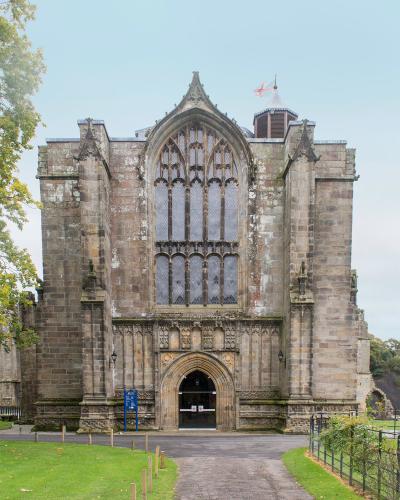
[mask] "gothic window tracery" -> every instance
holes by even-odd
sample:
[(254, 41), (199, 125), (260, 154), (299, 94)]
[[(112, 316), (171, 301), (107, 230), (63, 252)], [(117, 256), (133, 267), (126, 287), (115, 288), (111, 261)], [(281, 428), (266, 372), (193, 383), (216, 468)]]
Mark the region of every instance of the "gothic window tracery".
[(193, 124), (183, 128), (168, 139), (162, 148), (157, 162), (154, 189), (155, 225), (156, 301), (158, 305), (205, 305), (237, 304), (238, 269), (238, 172), (232, 148), (216, 131), (198, 124)]

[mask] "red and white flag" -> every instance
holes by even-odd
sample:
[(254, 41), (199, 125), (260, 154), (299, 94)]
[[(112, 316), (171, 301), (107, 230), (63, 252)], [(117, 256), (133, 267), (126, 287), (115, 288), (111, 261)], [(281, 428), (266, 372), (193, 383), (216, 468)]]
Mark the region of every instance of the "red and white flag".
[(254, 91), (255, 95), (259, 97), (263, 97), (265, 92), (272, 92), (276, 87), (276, 78), (275, 81), (271, 81), (270, 83), (262, 82), (260, 84)]

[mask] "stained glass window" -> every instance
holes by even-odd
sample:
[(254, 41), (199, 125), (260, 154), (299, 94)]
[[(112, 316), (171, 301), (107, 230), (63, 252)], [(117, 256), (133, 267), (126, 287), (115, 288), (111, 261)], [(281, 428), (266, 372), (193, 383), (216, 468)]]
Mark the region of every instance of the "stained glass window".
[(225, 197), (224, 195), (225, 203), (225, 241), (233, 241), (237, 240), (238, 223), (237, 214), (237, 206), (238, 202), (237, 197), (237, 184), (233, 181), (229, 181), (225, 187)]
[(172, 259), (172, 304), (185, 304), (185, 258), (181, 255), (175, 255)]
[(224, 258), (224, 303), (229, 304), (233, 304), (237, 303), (237, 256), (233, 255), (226, 255)]
[(208, 193), (208, 240), (220, 240), (220, 233), (221, 211), (221, 198), (220, 194), (221, 190), (219, 183), (216, 181), (212, 181), (209, 186)]
[(203, 187), (200, 183), (195, 181), (192, 185), (190, 191), (190, 239), (193, 241), (199, 241), (203, 239)]
[(228, 143), (213, 129), (196, 123), (192, 123), (178, 131), (168, 139), (162, 148), (155, 166), (155, 206), (156, 303), (160, 305), (216, 305), (237, 303), (238, 255), (238, 221), (239, 189), (237, 167), (234, 153)]
[(172, 190), (172, 240), (177, 241), (181, 241), (185, 239), (185, 188), (183, 183), (178, 182), (173, 185)]
[(202, 256), (196, 255), (192, 255), (190, 258), (190, 304), (202, 304), (203, 300), (203, 260)]
[(169, 260), (167, 256), (163, 255), (157, 255), (156, 262), (156, 288), (157, 304), (161, 304), (165, 305), (169, 303)]
[(156, 211), (157, 215), (156, 222), (156, 240), (168, 240), (168, 189), (167, 185), (163, 182), (159, 182), (156, 186)]
[(219, 304), (220, 302), (220, 257), (215, 255), (211, 255), (208, 259), (208, 304)]

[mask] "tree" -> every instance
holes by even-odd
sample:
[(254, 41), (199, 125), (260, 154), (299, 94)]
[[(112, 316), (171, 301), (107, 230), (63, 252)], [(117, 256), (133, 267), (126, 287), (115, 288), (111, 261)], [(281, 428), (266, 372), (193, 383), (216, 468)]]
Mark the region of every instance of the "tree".
[(379, 377), (391, 372), (397, 375), (400, 375), (400, 341), (394, 339), (390, 339), (386, 341), (383, 341), (375, 337), (371, 338), (371, 348), (370, 367), (372, 375)]
[(30, 142), (40, 121), (40, 116), (34, 107), (30, 97), (38, 90), (45, 69), (41, 51), (32, 49), (31, 44), (25, 32), (27, 22), (34, 19), (35, 7), (26, 0), (0, 1), (0, 346), (7, 347), (13, 338), (18, 346), (28, 345), (36, 339), (33, 330), (23, 328), (20, 314), (21, 308), (30, 304), (29, 295), (23, 291), (37, 285), (37, 273), (27, 250), (18, 248), (13, 242), (7, 225), (12, 222), (21, 230), (27, 221), (25, 206), (40, 206), (32, 197), (27, 186), (19, 180), (17, 166), (23, 152), (31, 147)]

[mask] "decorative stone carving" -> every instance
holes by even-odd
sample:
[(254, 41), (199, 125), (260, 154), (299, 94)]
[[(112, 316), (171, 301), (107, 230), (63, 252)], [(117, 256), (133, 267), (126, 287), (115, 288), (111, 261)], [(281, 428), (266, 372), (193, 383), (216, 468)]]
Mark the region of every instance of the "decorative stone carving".
[(188, 91), (187, 96), (187, 100), (192, 102), (194, 106), (195, 105), (198, 105), (200, 101), (205, 100), (207, 100), (203, 89), (200, 82), (199, 77), (197, 72), (193, 72), (193, 79)]
[[(139, 405), (145, 403), (154, 401), (155, 398), (154, 391), (138, 390), (138, 393)], [(117, 388), (115, 391), (115, 398), (118, 399), (123, 399), (124, 395), (124, 389), (122, 388)]]
[(350, 296), (350, 300), (352, 304), (357, 305), (357, 294), (358, 290), (357, 283), (358, 279), (356, 270), (351, 270), (351, 283)]
[(208, 326), (203, 326), (202, 333), (202, 345), (203, 349), (208, 350), (209, 350), (213, 349), (213, 335), (214, 327), (212, 326), (206, 325)]
[(231, 369), (232, 369), (234, 362), (234, 358), (232, 353), (227, 353), (223, 355), (223, 362)]
[(148, 323), (149, 324), (143, 324), (141, 328), (143, 335), (152, 335), (153, 333), (153, 325)]
[(300, 268), (300, 271), (298, 276), (299, 294), (300, 297), (304, 297), (306, 293), (307, 277), (305, 262), (306, 261), (302, 261)]
[(299, 142), (295, 150), (293, 156), (289, 155), (289, 161), (290, 163), (294, 162), (298, 159), (303, 156), (309, 161), (316, 162), (321, 158), (316, 155), (312, 146), (307, 130), (308, 120), (304, 119), (303, 122), (302, 134)]
[(181, 348), (189, 350), (191, 347), (191, 330), (187, 328), (183, 328), (182, 330), (181, 328)]
[(142, 334), (142, 326), (137, 324), (125, 324), (115, 325), (114, 323), (113, 327), (113, 331), (114, 335), (120, 335), (124, 336), (131, 335), (137, 335)]
[(92, 127), (93, 119), (87, 117), (87, 123), (88, 123), (85, 137), (81, 142), (79, 152), (75, 159), (79, 161), (85, 161), (90, 155), (97, 159), (105, 162), (104, 157), (101, 151), (98, 138), (97, 139), (95, 135)]
[(160, 349), (168, 349), (169, 347), (169, 334), (168, 327), (164, 325), (163, 325), (159, 327), (159, 345)]
[(236, 332), (233, 326), (227, 325), (225, 327), (225, 349), (228, 350), (232, 350), (236, 349)]
[(279, 390), (277, 389), (270, 389), (272, 390), (260, 391), (244, 391), (240, 392), (240, 396), (239, 396), (241, 400), (246, 400), (269, 399), (279, 397)]
[(83, 287), (86, 291), (91, 292), (95, 292), (96, 288), (96, 285), (97, 277), (92, 259), (89, 260), (88, 269), (88, 274), (86, 275), (86, 279), (84, 280)]
[(149, 401), (147, 400), (151, 401), (155, 399), (155, 395), (153, 391), (146, 391), (140, 390), (138, 392), (138, 396), (139, 404), (141, 403), (139, 402)]
[(280, 330), (278, 326), (274, 326), (269, 329), (271, 337), (272, 336), (279, 336), (280, 332)]
[(161, 358), (161, 362), (163, 366), (165, 366), (169, 364), (175, 357), (176, 356), (172, 353), (164, 353)]
[(138, 160), (135, 166), (137, 171), (139, 180), (141, 180), (141, 182), (144, 178), (144, 155), (138, 155)]
[(266, 188), (266, 192), (265, 196), (266, 200), (266, 205), (270, 208), (277, 206), (281, 201), (283, 190), (283, 186), (272, 186)]

